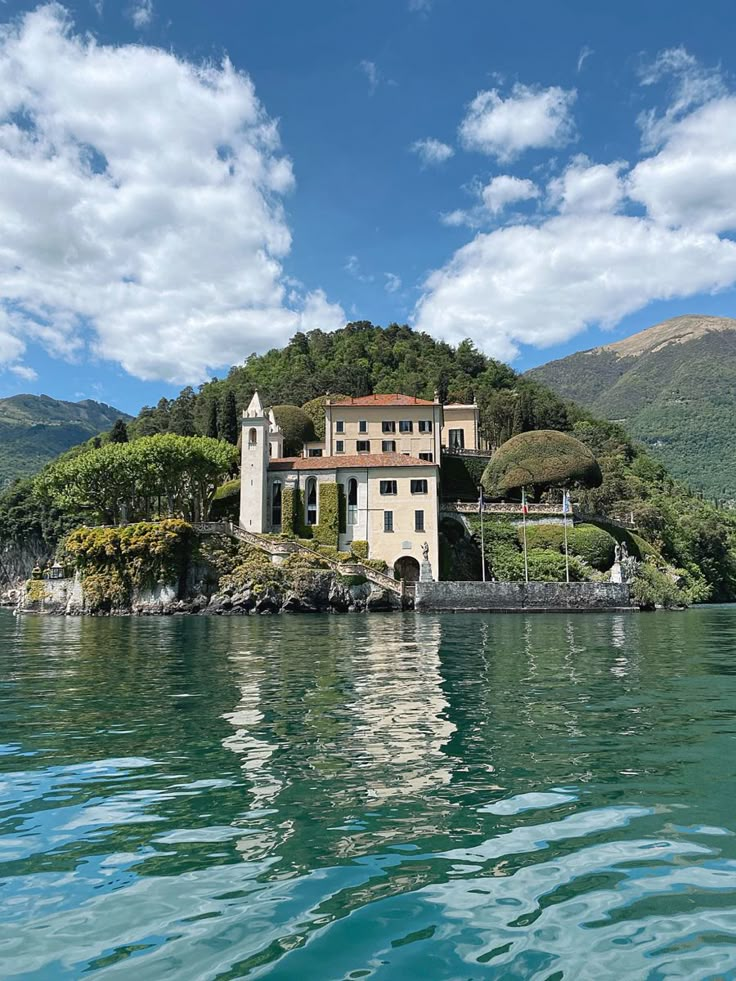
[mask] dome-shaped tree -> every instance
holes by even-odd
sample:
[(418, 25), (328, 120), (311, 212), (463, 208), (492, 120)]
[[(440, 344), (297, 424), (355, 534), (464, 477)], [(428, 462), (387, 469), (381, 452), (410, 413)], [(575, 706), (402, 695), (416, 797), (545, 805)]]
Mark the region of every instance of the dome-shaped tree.
[(340, 394), (327, 394), (315, 398), (305, 403), (302, 407), (313, 423), (317, 440), (323, 440), (325, 437), (325, 405), (328, 398), (333, 402), (345, 400), (351, 396)]
[(581, 442), (569, 434), (552, 430), (541, 430), (522, 433), (506, 441), (493, 455), (481, 479), (482, 486), (490, 497), (500, 497), (523, 487), (540, 488), (578, 483), (588, 487), (598, 487), (603, 479), (600, 467), (591, 451)]
[(313, 423), (308, 414), (301, 408), (295, 405), (285, 404), (272, 407), (275, 419), (284, 436), (284, 452), (286, 456), (295, 456), (301, 454), (305, 442), (314, 441), (316, 437)]

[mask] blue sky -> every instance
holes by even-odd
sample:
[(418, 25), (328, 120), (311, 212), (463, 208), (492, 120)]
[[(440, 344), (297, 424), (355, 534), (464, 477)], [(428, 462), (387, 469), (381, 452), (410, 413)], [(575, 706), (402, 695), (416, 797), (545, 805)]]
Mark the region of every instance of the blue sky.
[(222, 371), (254, 351), (282, 344), (295, 330), (336, 326), (353, 319), (407, 322), (454, 342), (464, 337), (520, 369), (633, 332), (677, 313), (733, 314), (736, 269), (736, 113), (731, 44), (735, 15), (729, 2), (510, 3), (489, 0), (216, 0), (212, 2), (80, 0), (60, 6), (2, 0), (0, 50), (0, 329), (0, 396), (27, 390), (69, 399), (93, 397), (131, 411)]

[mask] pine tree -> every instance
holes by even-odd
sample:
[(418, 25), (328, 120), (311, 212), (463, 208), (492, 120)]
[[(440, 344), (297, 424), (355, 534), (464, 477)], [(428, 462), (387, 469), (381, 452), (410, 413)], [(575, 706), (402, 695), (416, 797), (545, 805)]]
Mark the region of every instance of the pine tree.
[(223, 402), (221, 422), (221, 438), (234, 445), (237, 445), (239, 431), (236, 401), (234, 392), (230, 389), (226, 394)]
[(113, 426), (109, 436), (109, 442), (114, 443), (127, 443), (129, 439), (126, 423), (121, 419), (117, 419)]
[(216, 399), (212, 399), (209, 405), (208, 410), (206, 433), (205, 435), (212, 438), (219, 438), (218, 425), (218, 407)]

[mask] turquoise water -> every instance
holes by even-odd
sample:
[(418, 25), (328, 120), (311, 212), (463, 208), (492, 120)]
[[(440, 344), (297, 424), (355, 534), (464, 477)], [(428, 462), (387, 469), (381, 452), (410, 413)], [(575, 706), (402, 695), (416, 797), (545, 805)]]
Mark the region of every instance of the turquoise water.
[(678, 614), (545, 616), (376, 615), (213, 619), (18, 619), (0, 613), (0, 975), (4, 978), (271, 979), (453, 979), (734, 979), (736, 971), (736, 609), (718, 607)]

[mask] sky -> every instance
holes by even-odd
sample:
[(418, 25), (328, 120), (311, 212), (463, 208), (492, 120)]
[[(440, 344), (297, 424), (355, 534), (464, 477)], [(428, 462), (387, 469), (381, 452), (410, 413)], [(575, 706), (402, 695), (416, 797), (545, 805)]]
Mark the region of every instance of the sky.
[(451, 344), (468, 337), (484, 352), (521, 370), (628, 335), (671, 316), (692, 313), (732, 316), (736, 310), (736, 54), (731, 42), (736, 16), (731, 0), (619, 0), (615, 5), (578, 0), (314, 0), (78, 0), (61, 5), (0, 0), (0, 397), (28, 391), (66, 399), (96, 398), (130, 412), (226, 371), (252, 353), (283, 345), (297, 330), (333, 330), (352, 320), (407, 323)]

